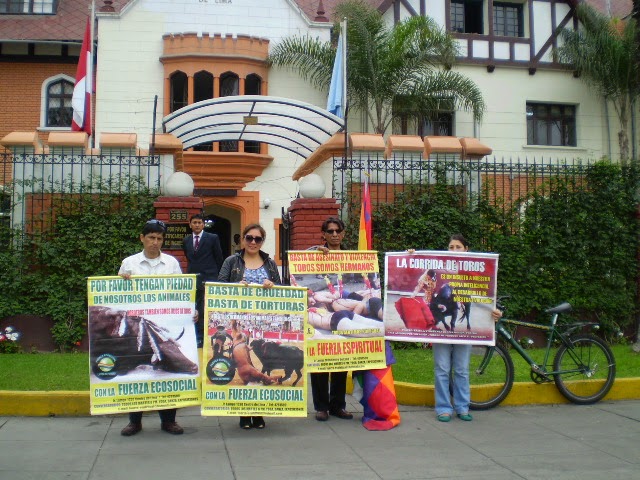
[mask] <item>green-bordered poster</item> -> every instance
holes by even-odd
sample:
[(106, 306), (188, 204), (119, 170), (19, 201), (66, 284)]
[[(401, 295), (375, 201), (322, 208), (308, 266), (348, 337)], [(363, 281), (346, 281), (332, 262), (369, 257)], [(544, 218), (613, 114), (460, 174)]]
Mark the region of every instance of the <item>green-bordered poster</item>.
[(90, 369), (90, 400), (91, 414), (97, 415), (174, 408), (200, 404), (200, 387), (199, 364), (194, 324), (195, 312), (195, 275), (159, 275), (155, 276), (132, 276), (129, 281), (119, 277), (89, 277), (88, 282), (88, 312)]

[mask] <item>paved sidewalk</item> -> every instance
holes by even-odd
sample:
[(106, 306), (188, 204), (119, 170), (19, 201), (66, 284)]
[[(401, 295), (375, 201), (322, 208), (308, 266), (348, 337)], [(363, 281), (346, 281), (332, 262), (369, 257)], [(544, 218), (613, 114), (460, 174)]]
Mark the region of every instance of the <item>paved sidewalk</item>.
[[(436, 421), (432, 407), (401, 407), (402, 424), (390, 432), (368, 432), (359, 424), (360, 413), (352, 422), (331, 417), (328, 422), (317, 422), (311, 414), (307, 419), (267, 418), (267, 429), (244, 431), (238, 428), (238, 418), (201, 417), (197, 408), (180, 409), (177, 419), (186, 430), (183, 436), (171, 436), (159, 430), (159, 420), (156, 413), (145, 415), (142, 432), (131, 438), (120, 437), (119, 431), (126, 423), (126, 416), (74, 417), (0, 417), (0, 480), (78, 480), (82, 479), (129, 480), (135, 479), (172, 480), (234, 479), (251, 480), (296, 480), (338, 478), (379, 479), (555, 479), (640, 479), (640, 400), (602, 402), (592, 406), (560, 405), (501, 407), (484, 412), (476, 412), (473, 423), (455, 419), (446, 424)], [(362, 411), (353, 399), (349, 397), (351, 411)]]

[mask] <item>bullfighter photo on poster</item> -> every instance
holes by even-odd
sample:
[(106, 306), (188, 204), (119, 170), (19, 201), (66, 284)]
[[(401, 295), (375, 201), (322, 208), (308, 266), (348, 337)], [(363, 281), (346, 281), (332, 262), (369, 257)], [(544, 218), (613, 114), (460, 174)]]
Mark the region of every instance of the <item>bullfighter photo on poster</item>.
[(203, 396), (201, 411), (203, 416), (266, 416), (307, 417), (307, 404), (304, 368), (304, 349), (303, 326), (306, 313), (307, 289), (291, 287), (279, 287), (267, 288), (257, 285), (218, 283), (206, 283), (205, 288), (205, 317), (204, 366), (202, 374)]
[(498, 260), (498, 254), (467, 252), (419, 251), (414, 253), (402, 252), (388, 252), (385, 258), (385, 304), (384, 319), (387, 340), (414, 342), (491, 345), (495, 344), (495, 331), (491, 313), (495, 307)]
[(325, 253), (318, 251), (288, 251), (291, 284), (308, 288), (308, 314), (305, 326), (306, 366), (308, 373), (385, 368), (386, 364), (381, 294), (377, 251), (332, 251)]
[(92, 415), (164, 409), (196, 405), (200, 404), (200, 387), (199, 364), (194, 323), (195, 307), (195, 275), (160, 275), (156, 276), (132, 276), (129, 281), (119, 277), (88, 277), (88, 317), (90, 368), (90, 403)]

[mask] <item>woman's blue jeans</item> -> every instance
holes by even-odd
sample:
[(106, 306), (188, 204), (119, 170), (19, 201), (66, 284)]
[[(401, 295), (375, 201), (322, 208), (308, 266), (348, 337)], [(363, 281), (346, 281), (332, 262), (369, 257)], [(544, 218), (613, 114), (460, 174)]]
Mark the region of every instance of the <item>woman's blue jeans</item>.
[[(451, 414), (455, 413), (460, 414), (468, 413), (470, 400), (469, 367), (471, 345), (433, 343), (432, 347), (434, 360), (435, 380), (435, 408), (436, 416), (445, 413)], [(452, 405), (449, 385), (452, 368), (453, 370), (453, 407)]]

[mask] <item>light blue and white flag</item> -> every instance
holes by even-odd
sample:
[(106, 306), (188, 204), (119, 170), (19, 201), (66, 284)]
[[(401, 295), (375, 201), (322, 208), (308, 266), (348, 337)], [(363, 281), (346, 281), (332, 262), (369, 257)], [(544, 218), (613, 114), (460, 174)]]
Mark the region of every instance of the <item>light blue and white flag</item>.
[(327, 104), (327, 110), (331, 113), (341, 118), (345, 117), (346, 100), (346, 20), (341, 26), (341, 32), (339, 37), (333, 69), (330, 87)]

